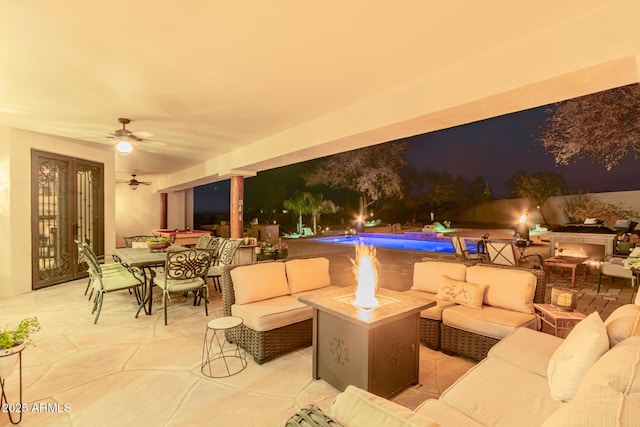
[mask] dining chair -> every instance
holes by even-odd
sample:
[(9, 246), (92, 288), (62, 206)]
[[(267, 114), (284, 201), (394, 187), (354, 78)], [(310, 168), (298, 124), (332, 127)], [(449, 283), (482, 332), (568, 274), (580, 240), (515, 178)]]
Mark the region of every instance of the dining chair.
[(208, 247), (211, 241), (214, 237), (210, 235), (203, 235), (199, 237), (197, 242), (196, 243), (195, 248), (200, 249), (208, 249)]
[(530, 256), (520, 256), (516, 254), (516, 249), (514, 243), (511, 241), (485, 241), (489, 263), (493, 264), (517, 267), (542, 268), (543, 261), (541, 256), (537, 254), (534, 254)]
[(238, 248), (243, 241), (243, 239), (236, 239), (224, 238), (219, 243), (218, 253), (214, 264), (209, 269), (207, 276), (212, 278), (215, 289), (221, 292), (220, 282), (220, 278), (222, 275), (225, 266), (233, 264), (236, 252)]
[(493, 264), (512, 266), (517, 266), (518, 264), (516, 255), (512, 241), (489, 241), (487, 244), (487, 250), (489, 258), (489, 262)]
[(92, 311), (95, 315), (94, 324), (97, 324), (100, 314), (105, 294), (112, 292), (123, 290), (133, 291), (137, 301), (136, 309), (142, 299), (141, 290), (144, 282), (142, 274), (139, 270), (127, 268), (123, 266), (117, 267), (113, 263), (113, 268), (107, 268), (98, 262), (88, 245), (81, 245), (80, 247), (83, 255), (88, 264), (91, 283), (96, 293)]
[(194, 307), (198, 301), (204, 300), (205, 313), (208, 317), (207, 287), (206, 283), (208, 271), (212, 257), (212, 251), (207, 249), (194, 249), (167, 250), (164, 272), (158, 273), (153, 269), (151, 273), (152, 277), (152, 284), (162, 289), (163, 293), (164, 323), (167, 325), (167, 309), (170, 293), (179, 293), (184, 294), (190, 292), (194, 292)]
[(461, 237), (453, 235), (450, 237), (452, 245), (455, 251), (456, 257), (461, 261), (480, 261), (484, 262), (485, 260), (484, 246), (479, 244), (478, 247), (478, 251), (474, 253), (470, 253), (467, 247), (465, 239)]
[[(105, 275), (120, 271), (127, 268), (116, 262), (110, 263), (106, 261), (108, 259), (103, 255), (97, 256), (90, 246), (90, 245), (83, 241), (79, 240), (74, 240), (78, 247), (78, 264), (84, 262), (88, 264), (89, 262), (88, 258), (92, 259), (96, 263), (100, 265), (102, 271)], [(89, 279), (84, 294), (85, 296), (90, 288), (91, 290), (87, 299), (91, 300), (94, 290), (92, 286), (92, 279), (90, 274)]]

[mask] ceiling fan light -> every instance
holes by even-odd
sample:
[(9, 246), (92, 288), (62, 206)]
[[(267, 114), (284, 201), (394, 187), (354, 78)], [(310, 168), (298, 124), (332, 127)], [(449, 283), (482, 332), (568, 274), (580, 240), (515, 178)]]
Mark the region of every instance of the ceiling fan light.
[(134, 190), (136, 190), (138, 188), (138, 184), (136, 183), (131, 183), (129, 184), (131, 189)]
[(116, 150), (119, 154), (126, 155), (127, 155), (133, 151), (133, 145), (129, 142), (125, 140), (121, 140), (116, 143)]

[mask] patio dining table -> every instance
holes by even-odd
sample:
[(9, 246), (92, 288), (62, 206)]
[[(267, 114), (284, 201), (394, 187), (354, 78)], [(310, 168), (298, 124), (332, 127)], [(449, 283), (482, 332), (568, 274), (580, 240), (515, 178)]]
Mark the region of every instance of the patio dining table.
[[(148, 308), (144, 310), (148, 316), (151, 314), (152, 306), (152, 296), (151, 269), (164, 266), (166, 258), (166, 252), (162, 251), (152, 251), (148, 248), (118, 248), (113, 250), (113, 254), (123, 265), (140, 268), (144, 272), (143, 295), (136, 317), (139, 315), (140, 310), (145, 308), (145, 304), (148, 304)], [(186, 249), (182, 246), (171, 246), (166, 249), (180, 250), (178, 249)]]

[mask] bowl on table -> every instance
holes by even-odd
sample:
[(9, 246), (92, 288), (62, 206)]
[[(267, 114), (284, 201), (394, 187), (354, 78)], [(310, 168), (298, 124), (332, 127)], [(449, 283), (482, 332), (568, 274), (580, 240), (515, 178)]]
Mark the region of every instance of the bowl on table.
[(147, 246), (149, 247), (150, 251), (163, 251), (172, 244), (169, 242), (147, 242)]

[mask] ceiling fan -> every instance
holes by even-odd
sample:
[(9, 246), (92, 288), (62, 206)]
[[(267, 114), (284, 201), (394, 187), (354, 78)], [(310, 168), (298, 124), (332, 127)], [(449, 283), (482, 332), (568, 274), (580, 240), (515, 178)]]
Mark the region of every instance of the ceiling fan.
[(151, 182), (138, 181), (136, 178), (136, 173), (132, 173), (131, 175), (131, 179), (127, 181), (118, 181), (118, 183), (124, 183), (128, 184), (131, 188), (132, 190), (136, 190), (137, 189), (139, 185), (151, 185)]
[(115, 141), (117, 151), (121, 154), (126, 155), (132, 152), (134, 147), (139, 143), (148, 142), (165, 147), (168, 144), (157, 141), (149, 141), (148, 138), (152, 138), (154, 135), (148, 132), (141, 131), (133, 132), (125, 128), (132, 121), (127, 118), (118, 118), (118, 122), (122, 124), (122, 128), (116, 130), (107, 137), (109, 138), (113, 138)]

